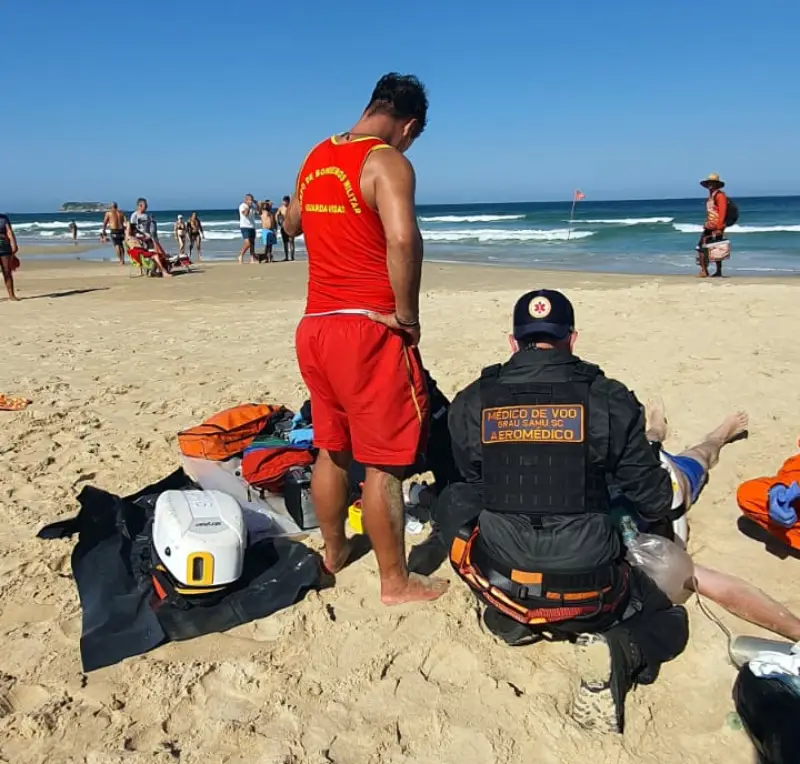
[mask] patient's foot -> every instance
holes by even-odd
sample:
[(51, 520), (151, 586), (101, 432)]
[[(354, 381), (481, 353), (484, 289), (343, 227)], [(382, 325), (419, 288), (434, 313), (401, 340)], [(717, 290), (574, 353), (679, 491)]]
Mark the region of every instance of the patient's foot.
[(666, 439), (668, 434), (668, 424), (665, 411), (665, 405), (663, 401), (660, 397), (655, 397), (649, 401), (646, 407), (646, 413), (647, 439), (651, 442), (663, 443)]
[(740, 411), (727, 417), (722, 424), (709, 434), (707, 439), (719, 442), (723, 445), (729, 444), (740, 437), (748, 431), (749, 419), (747, 412)]

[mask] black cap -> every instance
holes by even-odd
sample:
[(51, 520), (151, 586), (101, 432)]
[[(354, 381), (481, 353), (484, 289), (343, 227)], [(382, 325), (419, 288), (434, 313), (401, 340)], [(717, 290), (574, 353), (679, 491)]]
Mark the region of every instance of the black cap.
[(513, 335), (516, 340), (521, 340), (537, 335), (542, 335), (552, 337), (556, 339), (565, 339), (574, 329), (575, 323), (573, 306), (566, 296), (555, 290), (542, 289), (529, 292), (522, 296), (515, 305), (513, 317)]

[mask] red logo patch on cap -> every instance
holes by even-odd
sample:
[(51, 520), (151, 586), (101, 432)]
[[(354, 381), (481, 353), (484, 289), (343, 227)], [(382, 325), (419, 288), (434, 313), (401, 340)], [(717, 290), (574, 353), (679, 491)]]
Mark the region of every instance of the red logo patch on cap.
[(550, 313), (552, 309), (552, 305), (548, 298), (540, 295), (533, 298), (529, 305), (529, 312), (532, 317), (536, 319), (542, 319), (547, 317)]

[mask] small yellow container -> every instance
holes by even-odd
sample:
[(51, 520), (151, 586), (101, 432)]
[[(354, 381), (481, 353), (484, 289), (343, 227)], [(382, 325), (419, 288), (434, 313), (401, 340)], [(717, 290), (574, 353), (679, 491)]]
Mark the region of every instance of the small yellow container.
[(348, 521), (353, 531), (357, 534), (363, 534), (364, 532), (362, 518), (361, 502), (358, 500), (348, 507)]

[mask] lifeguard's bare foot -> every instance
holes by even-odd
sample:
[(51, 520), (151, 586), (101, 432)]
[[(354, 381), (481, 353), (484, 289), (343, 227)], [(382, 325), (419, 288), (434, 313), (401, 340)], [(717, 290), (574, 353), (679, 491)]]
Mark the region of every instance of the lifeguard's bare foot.
[(668, 431), (668, 424), (663, 399), (656, 397), (648, 401), (646, 408), (646, 417), (647, 437), (649, 441), (654, 442), (662, 443), (667, 439)]
[(332, 574), (336, 574), (346, 567), (350, 560), (353, 549), (353, 543), (351, 539), (346, 539), (343, 544), (335, 549), (331, 549), (326, 546), (323, 561), (323, 565), (326, 571)]
[(404, 584), (395, 588), (390, 588), (384, 585), (381, 592), (381, 602), (388, 606), (408, 603), (432, 601), (437, 599), (445, 593), (449, 586), (449, 582), (445, 580), (411, 573)]
[(748, 413), (740, 411), (727, 417), (722, 424), (709, 434), (708, 439), (718, 441), (724, 445), (730, 443), (738, 438), (747, 431), (749, 423)]

